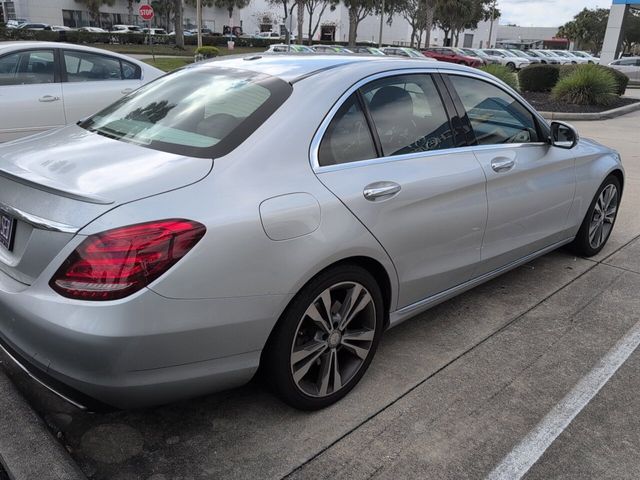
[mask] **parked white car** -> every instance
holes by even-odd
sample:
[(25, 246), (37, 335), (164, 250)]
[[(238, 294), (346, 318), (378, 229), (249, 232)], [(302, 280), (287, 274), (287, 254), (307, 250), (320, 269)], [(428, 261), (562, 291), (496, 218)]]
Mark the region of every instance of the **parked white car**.
[(569, 59), (571, 64), (584, 64), (589, 63), (588, 59), (577, 56), (570, 52), (565, 50), (552, 50), (552, 52), (561, 57), (564, 59)]
[(505, 49), (483, 49), (484, 52), (499, 59), (501, 64), (511, 70), (518, 70), (530, 65), (532, 63), (528, 58), (520, 57), (509, 51)]
[(162, 71), (130, 57), (90, 47), (53, 42), (0, 42), (0, 131), (0, 143), (75, 122), (98, 111), (146, 83), (163, 75)]
[(567, 56), (561, 55), (552, 50), (539, 49), (534, 51), (541, 54), (550, 59), (555, 59), (559, 65), (565, 65), (574, 63), (571, 58)]
[(581, 51), (571, 51), (572, 54), (578, 57), (587, 59), (587, 63), (597, 64), (600, 62), (600, 58), (593, 55), (587, 52)]
[(128, 25), (118, 24), (113, 26), (111, 30), (111, 33), (142, 33), (142, 28), (138, 26), (132, 25)]

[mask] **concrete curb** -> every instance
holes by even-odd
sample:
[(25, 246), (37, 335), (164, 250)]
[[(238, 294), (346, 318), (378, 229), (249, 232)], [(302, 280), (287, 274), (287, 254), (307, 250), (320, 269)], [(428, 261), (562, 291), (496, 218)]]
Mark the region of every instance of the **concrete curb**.
[(37, 414), (31, 409), (4, 372), (0, 368), (0, 460), (12, 480), (54, 479), (59, 480), (88, 480), (60, 443), (53, 437)]
[(577, 113), (555, 112), (539, 112), (543, 117), (549, 120), (573, 120), (588, 121), (609, 119), (624, 115), (635, 111), (640, 110), (640, 101), (635, 103), (617, 108), (597, 113)]

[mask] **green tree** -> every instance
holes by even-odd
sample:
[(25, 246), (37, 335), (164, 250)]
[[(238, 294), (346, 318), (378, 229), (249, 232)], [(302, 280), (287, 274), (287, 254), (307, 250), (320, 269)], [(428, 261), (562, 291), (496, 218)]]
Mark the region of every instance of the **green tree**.
[[(318, 29), (323, 15), (327, 8), (334, 11), (339, 0), (305, 0), (305, 8), (308, 15), (308, 44), (312, 45), (312, 40)], [(313, 20), (316, 13), (317, 13), (316, 21)]]
[(298, 5), (296, 0), (268, 0), (268, 3), (275, 6), (282, 6), (284, 13), (283, 22), (286, 27), (285, 43), (288, 43), (290, 34), (289, 27), (289, 19), (292, 14), (294, 7)]
[(133, 23), (133, 12), (134, 2), (138, 2), (141, 0), (127, 0), (128, 19), (128, 23), (131, 24)]
[(349, 24), (348, 42), (349, 46), (355, 46), (357, 38), (357, 29), (362, 20), (373, 13), (379, 5), (379, 0), (342, 0), (344, 5), (348, 8)]
[(172, 20), (174, 16), (175, 8), (175, 0), (152, 0), (151, 4), (154, 9), (155, 13), (155, 18), (160, 19), (157, 22), (157, 24), (164, 28), (169, 32), (171, 30)]
[(601, 51), (608, 20), (609, 10), (604, 8), (590, 9), (584, 8), (581, 12), (576, 15), (573, 20), (561, 26), (558, 31), (558, 36), (574, 42), (577, 49), (590, 49), (594, 51)]
[(229, 15), (229, 27), (232, 31), (234, 25), (232, 20), (233, 12), (236, 9), (240, 10), (246, 7), (250, 4), (250, 0), (214, 0), (215, 7), (226, 9)]
[(460, 33), (466, 29), (476, 29), (479, 22), (490, 17), (490, 13), (492, 0), (436, 0), (435, 13), (435, 22), (438, 27), (442, 29), (445, 35), (445, 45), (450, 44), (458, 45)]
[(115, 0), (74, 0), (78, 3), (84, 4), (88, 11), (93, 22), (94, 26), (101, 26), (100, 11), (100, 6), (105, 5), (111, 6), (115, 4)]
[(183, 4), (182, 0), (173, 0), (174, 24), (175, 40), (176, 44), (176, 48), (184, 50), (184, 43), (183, 20)]
[(623, 23), (623, 47), (625, 51), (630, 52), (634, 45), (640, 45), (640, 12), (631, 10), (627, 14)]

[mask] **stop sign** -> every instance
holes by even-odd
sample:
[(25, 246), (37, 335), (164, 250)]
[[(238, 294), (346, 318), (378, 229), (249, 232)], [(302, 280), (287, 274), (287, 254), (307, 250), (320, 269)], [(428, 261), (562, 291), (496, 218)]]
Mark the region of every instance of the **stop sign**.
[(139, 14), (142, 19), (146, 21), (149, 21), (153, 19), (154, 15), (154, 11), (152, 6), (147, 4), (144, 4), (139, 7)]

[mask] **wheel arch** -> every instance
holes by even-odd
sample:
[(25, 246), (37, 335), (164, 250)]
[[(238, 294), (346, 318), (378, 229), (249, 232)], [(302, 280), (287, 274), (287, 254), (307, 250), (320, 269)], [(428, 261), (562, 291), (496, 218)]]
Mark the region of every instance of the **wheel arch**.
[(384, 306), (384, 320), (383, 331), (388, 328), (390, 320), (390, 312), (393, 305), (394, 297), (397, 293), (394, 290), (393, 278), (390, 273), (380, 261), (370, 256), (364, 255), (350, 255), (335, 261), (319, 269), (304, 282), (297, 291), (287, 302), (280, 314), (271, 331), (263, 349), (261, 356), (260, 364), (263, 364), (264, 357), (282, 319), (299, 292), (303, 289), (317, 277), (330, 269), (343, 265), (356, 265), (368, 271), (376, 280), (381, 290)]

